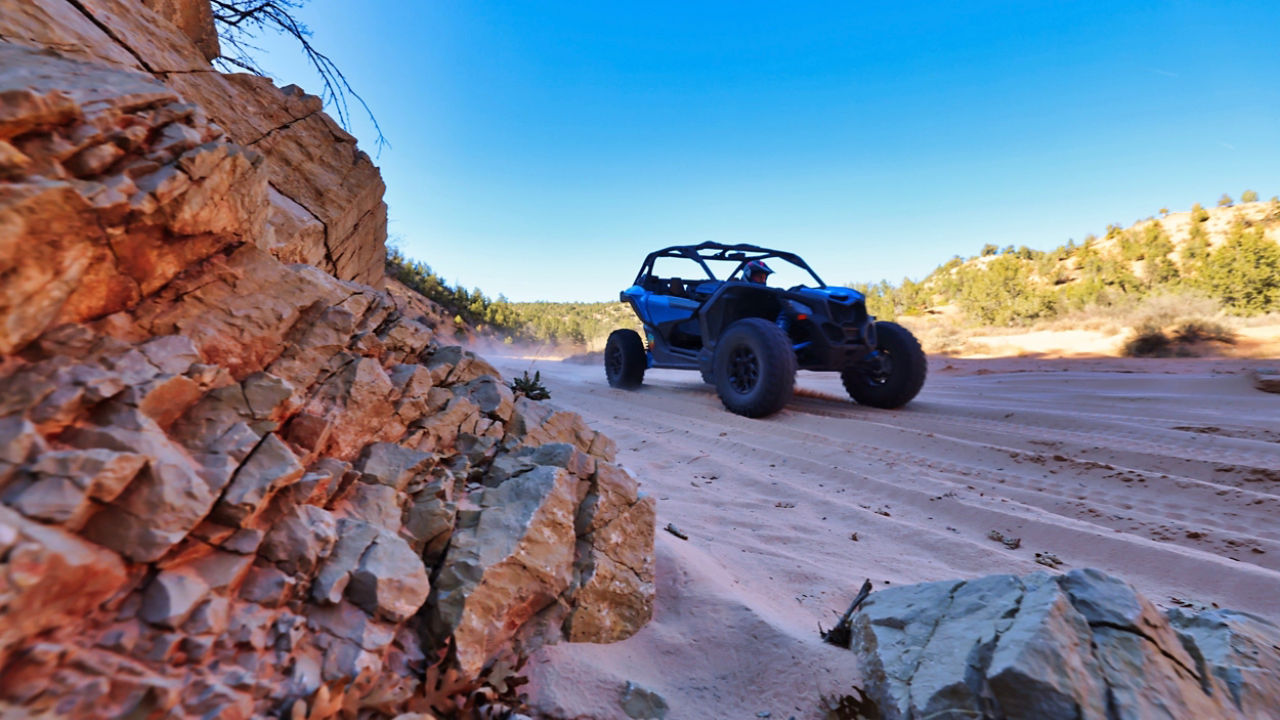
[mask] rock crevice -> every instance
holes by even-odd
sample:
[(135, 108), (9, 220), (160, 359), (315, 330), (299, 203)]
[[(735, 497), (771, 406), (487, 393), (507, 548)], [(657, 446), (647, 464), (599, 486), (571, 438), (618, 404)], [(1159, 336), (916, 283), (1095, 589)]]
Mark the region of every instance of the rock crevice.
[(79, 0), (67, 0), (65, 1), (77, 10), (116, 45), (134, 58), (141, 68), (149, 72), (156, 72), (142, 56), (113, 31), (110, 27), (97, 17)]

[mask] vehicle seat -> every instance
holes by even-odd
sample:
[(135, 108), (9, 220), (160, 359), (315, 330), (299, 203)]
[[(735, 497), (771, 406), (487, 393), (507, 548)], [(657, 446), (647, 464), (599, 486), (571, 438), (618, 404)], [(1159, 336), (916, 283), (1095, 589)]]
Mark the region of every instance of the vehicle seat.
[(676, 297), (688, 297), (683, 281), (679, 278), (673, 278), (669, 282), (669, 294)]

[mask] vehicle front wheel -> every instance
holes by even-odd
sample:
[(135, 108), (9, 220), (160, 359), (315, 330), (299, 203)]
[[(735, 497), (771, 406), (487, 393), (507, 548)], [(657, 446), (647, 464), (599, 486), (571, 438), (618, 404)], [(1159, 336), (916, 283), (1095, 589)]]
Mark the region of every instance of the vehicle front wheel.
[(647, 363), (645, 347), (638, 333), (628, 328), (613, 331), (607, 340), (604, 355), (604, 361), (607, 380), (611, 387), (626, 389), (633, 389), (641, 386)]
[(877, 348), (869, 358), (844, 370), (841, 375), (844, 386), (851, 397), (859, 404), (886, 409), (899, 408), (912, 400), (923, 386), (927, 371), (927, 361), (919, 343), (910, 331), (898, 324), (880, 320), (876, 324)]
[(705, 369), (700, 366), (699, 371), (703, 382), (710, 385), (715, 385), (714, 364), (711, 370)]
[(796, 369), (796, 358), (787, 335), (775, 324), (759, 318), (746, 318), (733, 323), (722, 335), (716, 346), (713, 362), (713, 373), (717, 391), (725, 407), (732, 412), (749, 417), (762, 417), (778, 412), (790, 399), (793, 392)]

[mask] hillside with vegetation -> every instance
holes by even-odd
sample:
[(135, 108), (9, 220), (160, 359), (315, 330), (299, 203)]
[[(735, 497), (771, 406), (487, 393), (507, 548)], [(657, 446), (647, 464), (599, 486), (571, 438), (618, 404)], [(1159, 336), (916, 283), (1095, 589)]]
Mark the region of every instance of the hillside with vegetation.
[(1078, 244), (1073, 241), (1047, 251), (1022, 247), (985, 245), (976, 257), (954, 257), (918, 283), (905, 278), (901, 283), (850, 284), (866, 293), (873, 314), (888, 318), (923, 314), (952, 305), (967, 324), (994, 326), (1024, 325), (1087, 309), (1131, 304), (1148, 296), (1174, 293), (1196, 295), (1219, 303), (1225, 312), (1246, 317), (1280, 310), (1280, 199), (1257, 203), (1255, 192), (1244, 193), (1251, 201), (1237, 204), (1224, 195), (1216, 208), (1206, 209), (1197, 204), (1189, 212), (1160, 211), (1159, 216), (1137, 222), (1127, 228), (1112, 224), (1101, 237), (1090, 235)]
[(580, 350), (595, 350), (603, 348), (604, 341), (612, 330), (622, 327), (639, 327), (632, 310), (621, 302), (511, 302), (501, 294), (494, 298), (489, 297), (478, 288), (468, 289), (459, 285), (449, 285), (425, 263), (407, 258), (398, 249), (390, 248), (387, 259), (387, 275), (454, 313), (453, 321), (460, 327), (469, 326), (482, 335), (510, 344), (515, 342), (541, 344)]
[(1269, 314), (1280, 313), (1280, 199), (1259, 202), (1255, 192), (1245, 191), (1239, 204), (1224, 194), (1213, 209), (1197, 204), (1184, 213), (1162, 209), (1154, 216), (1125, 227), (1111, 224), (1102, 236), (1090, 235), (1046, 251), (1024, 247), (985, 245), (975, 257), (954, 257), (918, 282), (905, 278), (901, 283), (849, 284), (867, 294), (870, 311), (879, 317), (898, 320), (915, 329), (931, 352), (962, 351), (967, 339), (995, 328), (1044, 329), (1104, 329), (1112, 333), (1129, 330), (1125, 354), (1184, 354), (1184, 346), (1207, 342), (1232, 343), (1238, 326), (1265, 322)]
[[(1179, 333), (1194, 340), (1230, 340), (1233, 324), (1280, 311), (1280, 197), (1260, 202), (1255, 191), (1245, 191), (1238, 203), (1225, 194), (1212, 209), (1197, 204), (1188, 211), (1172, 212), (1167, 209), (1127, 227), (1111, 224), (1101, 236), (1090, 235), (1049, 250), (987, 244), (975, 256), (955, 256), (918, 281), (847, 284), (866, 294), (872, 315), (905, 323), (919, 334), (930, 352), (958, 350), (966, 338), (994, 328), (1024, 329), (1109, 326), (1111, 333), (1132, 328), (1134, 335)], [(500, 340), (599, 349), (612, 329), (636, 325), (631, 309), (620, 303), (513, 303), (501, 295), (492, 299), (479, 290), (448, 284), (428, 266), (393, 249), (388, 253), (387, 274), (455, 313), (454, 321)]]

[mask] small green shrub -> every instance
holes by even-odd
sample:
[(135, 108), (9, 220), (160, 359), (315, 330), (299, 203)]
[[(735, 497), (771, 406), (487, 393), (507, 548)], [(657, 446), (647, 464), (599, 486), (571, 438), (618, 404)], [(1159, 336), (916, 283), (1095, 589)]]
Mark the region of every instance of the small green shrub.
[(1159, 328), (1166, 328), (1180, 321), (1199, 318), (1212, 318), (1223, 310), (1220, 302), (1194, 290), (1174, 291), (1170, 290), (1151, 294), (1122, 309), (1119, 314), (1124, 324), (1136, 327), (1151, 326)]
[(1130, 357), (1170, 357), (1173, 353), (1173, 341), (1157, 326), (1145, 325), (1134, 329), (1133, 334), (1126, 342), (1123, 348), (1123, 355)]
[(524, 396), (535, 401), (550, 399), (550, 392), (542, 382), (540, 378), (540, 371), (536, 372), (531, 378), (526, 370), (522, 377), (514, 378), (509, 386), (515, 394)]
[(1234, 331), (1225, 325), (1217, 321), (1203, 318), (1194, 318), (1181, 321), (1172, 329), (1172, 337), (1174, 341), (1181, 343), (1192, 343), (1210, 341), (1234, 344), (1236, 340), (1236, 335)]
[(1236, 336), (1233, 330), (1219, 321), (1203, 317), (1192, 317), (1179, 320), (1170, 327), (1148, 320), (1136, 325), (1121, 351), (1127, 357), (1185, 357), (1195, 355), (1194, 345), (1205, 342), (1235, 343)]

